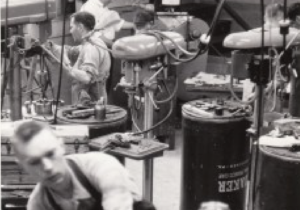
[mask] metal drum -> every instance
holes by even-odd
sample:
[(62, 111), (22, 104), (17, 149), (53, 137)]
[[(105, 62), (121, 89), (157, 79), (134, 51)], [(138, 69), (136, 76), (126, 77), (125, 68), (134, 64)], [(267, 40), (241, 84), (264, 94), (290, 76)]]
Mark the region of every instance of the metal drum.
[(77, 118), (71, 119), (66, 117), (66, 113), (75, 108), (71, 106), (65, 106), (58, 110), (57, 117), (59, 123), (64, 124), (73, 124), (88, 125), (89, 127), (89, 137), (90, 139), (105, 135), (116, 132), (125, 132), (126, 130), (127, 113), (126, 110), (120, 107), (115, 106), (111, 105), (106, 105), (106, 118), (103, 120), (97, 120), (93, 114), (89, 117), (83, 119), (79, 119)]
[(181, 195), (181, 210), (197, 210), (201, 202), (216, 201), (220, 201), (228, 204), (231, 210), (242, 210), (245, 205), (247, 176), (248, 172), (250, 143), (246, 135), (246, 131), (249, 127), (250, 123), (247, 119), (249, 110), (235, 103), (227, 101), (200, 100), (187, 103), (182, 107), (183, 121), (183, 143), (182, 166)]
[(257, 193), (255, 197), (255, 209), (264, 210), (272, 210), (276, 209), (285, 210), (300, 210), (300, 152), (291, 152), (285, 148), (275, 148), (264, 146), (259, 146), (259, 160), (257, 168), (257, 188), (256, 186)]

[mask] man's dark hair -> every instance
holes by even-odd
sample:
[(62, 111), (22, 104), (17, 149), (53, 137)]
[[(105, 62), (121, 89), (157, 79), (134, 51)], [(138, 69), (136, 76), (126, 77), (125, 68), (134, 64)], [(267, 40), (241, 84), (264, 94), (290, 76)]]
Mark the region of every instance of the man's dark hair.
[(295, 4), (291, 4), (288, 10), (288, 16), (291, 21), (295, 21), (297, 16), (300, 16), (300, 3), (293, 3)]
[(134, 19), (134, 22), (137, 27), (144, 27), (147, 23), (155, 21), (154, 20), (154, 13), (144, 10), (141, 10), (137, 12)]
[(34, 121), (23, 122), (19, 127), (18, 126), (15, 132), (15, 136), (19, 141), (28, 142), (36, 135), (42, 130), (46, 128), (44, 124)]
[(95, 25), (95, 18), (91, 13), (87, 12), (78, 12), (74, 14), (70, 17), (74, 18), (74, 20), (76, 23), (80, 23), (83, 24), (86, 29), (90, 31), (94, 29)]

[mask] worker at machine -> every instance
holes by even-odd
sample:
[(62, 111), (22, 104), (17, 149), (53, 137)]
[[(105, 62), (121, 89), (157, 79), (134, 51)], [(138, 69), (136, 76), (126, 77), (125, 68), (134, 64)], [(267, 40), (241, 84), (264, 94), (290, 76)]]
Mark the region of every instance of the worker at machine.
[(50, 128), (45, 124), (35, 121), (25, 121), (20, 123), (16, 128), (12, 139), (12, 143), (18, 162), (28, 173), (39, 181), (29, 199), (27, 206), (27, 210), (44, 210), (48, 209), (63, 210), (71, 209), (100, 210), (155, 210), (154, 206), (150, 203), (142, 200), (135, 183), (124, 167), (113, 157), (103, 153), (95, 152), (76, 154), (64, 156), (65, 151), (64, 144), (61, 139), (57, 138)]
[[(70, 32), (72, 35), (75, 42), (80, 43), (79, 46), (72, 47), (66, 46), (64, 52), (64, 70), (67, 71), (73, 80), (72, 87), (72, 104), (85, 104), (97, 101), (102, 97), (107, 101), (106, 82), (108, 77), (111, 64), (111, 58), (106, 45), (93, 31), (95, 24), (95, 19), (93, 15), (87, 12), (78, 12), (71, 17), (70, 26)], [(49, 42), (47, 47), (58, 57), (59, 57), (62, 50), (60, 46)]]
[(107, 6), (111, 1), (112, 0), (79, 0), (84, 3), (83, 4), (79, 11), (82, 11), (89, 12), (94, 15), (96, 22), (95, 26), (95, 30), (100, 37), (105, 41), (108, 46), (111, 46), (113, 41), (114, 41), (116, 32), (120, 31), (122, 29), (134, 29), (134, 24), (130, 22), (128, 22), (122, 19), (118, 13), (118, 12), (108, 9)]
[(156, 30), (165, 31), (169, 28), (160, 20), (161, 19), (155, 18), (154, 12), (145, 10), (143, 9), (139, 9), (134, 18), (134, 22), (136, 30), (136, 33), (142, 33), (146, 32), (150, 30)]
[[(171, 30), (175, 30), (187, 21), (187, 16), (182, 15), (176, 16), (178, 15), (156, 15), (155, 18), (155, 22), (158, 22), (158, 24), (154, 24), (159, 26), (162, 25), (167, 27), (167, 29)], [(154, 16), (155, 10), (154, 1), (152, 1), (150, 0), (148, 4), (138, 3), (134, 3), (132, 6), (144, 11), (146, 11), (153, 14)]]
[(288, 10), (288, 16), (292, 23), (291, 22), (291, 27), (296, 28), (300, 30), (300, 3), (293, 3), (295, 4), (291, 4)]

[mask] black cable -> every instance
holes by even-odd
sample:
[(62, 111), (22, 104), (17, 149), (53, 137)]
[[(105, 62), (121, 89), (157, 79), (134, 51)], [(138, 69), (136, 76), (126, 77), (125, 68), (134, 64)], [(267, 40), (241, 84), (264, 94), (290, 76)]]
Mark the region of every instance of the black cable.
[[(167, 83), (165, 78), (163, 81), (162, 79), (162, 83), (168, 94), (171, 95), (171, 93), (168, 87), (167, 88)], [(175, 79), (176, 83), (178, 80), (177, 79), (177, 75), (176, 75)], [(175, 83), (175, 88), (173, 89), (176, 89), (176, 85)]]
[(170, 102), (170, 109), (168, 113), (165, 118), (150, 128), (142, 131), (140, 132), (133, 133), (132, 135), (139, 135), (144, 134), (155, 129), (166, 121), (171, 115), (173, 111), (174, 103), (174, 102), (172, 99)]
[[(284, 19), (283, 17), (284, 23), (286, 21), (287, 17), (287, 0), (284, 0), (284, 10), (283, 8), (284, 12), (283, 10)], [(286, 51), (286, 35), (288, 34), (284, 33), (283, 36), (283, 50)]]
[(62, 45), (61, 51), (60, 66), (59, 77), (58, 86), (57, 95), (55, 103), (56, 104), (55, 109), (53, 123), (56, 124), (57, 124), (57, 114), (59, 102), (60, 96), (61, 86), (62, 80), (63, 64), (64, 52), (65, 38), (66, 20), (67, 14), (66, 16), (67, 9), (66, 5), (65, 5), (63, 17), (63, 24)]
[[(155, 129), (162, 124), (168, 120), (168, 119), (172, 114), (174, 106), (174, 101), (172, 100), (174, 97), (178, 89), (178, 84), (179, 82), (177, 76), (176, 78), (176, 84), (174, 89), (176, 89), (171, 93), (169, 90), (166, 84), (164, 82), (165, 87), (167, 91), (170, 96), (168, 98), (161, 101), (159, 101), (153, 100), (157, 103), (161, 103), (159, 104), (165, 103), (170, 101), (170, 109), (167, 115), (161, 121), (154, 125), (150, 128), (145, 130), (134, 133), (133, 134), (133, 135), (137, 135), (144, 134)], [(135, 100), (134, 98), (133, 100)]]
[[(136, 88), (136, 91), (132, 92), (133, 93), (129, 93), (127, 94), (132, 94), (132, 106), (133, 108), (131, 109), (138, 111), (142, 108), (142, 94), (144, 93), (143, 90), (142, 85), (138, 85)], [(138, 99), (135, 98), (138, 97)]]
[(225, 2), (225, 0), (221, 0), (221, 2), (219, 2), (219, 0), (218, 1), (219, 3), (218, 5), (214, 16), (210, 27), (207, 33), (208, 36), (212, 35), (213, 32), (216, 25), (218, 19), (220, 15), (222, 9)]
[(201, 50), (199, 50), (197, 54), (191, 58), (183, 59), (179, 58), (171, 52), (171, 51), (165, 44), (162, 38), (163, 37), (160, 37), (159, 33), (152, 32), (148, 32), (144, 34), (155, 36), (160, 43), (161, 41), (161, 44), (165, 50), (168, 54), (169, 55), (176, 61), (183, 63), (192, 61), (193, 60), (201, 54)]
[(175, 96), (177, 92), (179, 85), (179, 79), (176, 77), (175, 79), (176, 81), (174, 89), (175, 90), (171, 93), (168, 87), (167, 86), (166, 82), (163, 79), (163, 84), (165, 88), (169, 95), (169, 97), (165, 99), (161, 100), (154, 100), (157, 104), (161, 104), (171, 101)]
[(6, 59), (8, 49), (7, 48), (8, 30), (8, 15), (9, 11), (8, 6), (8, 0), (6, 0), (5, 11), (6, 11), (5, 20), (5, 31), (4, 44), (5, 42), (4, 51), (4, 64), (3, 81), (3, 86), (1, 90), (1, 112), (3, 108), (3, 107), (5, 92), (6, 87), (7, 83), (7, 74), (6, 70), (7, 66), (7, 57)]
[[(256, 145), (252, 146), (257, 148), (252, 149), (254, 161), (253, 160), (254, 165), (252, 168), (253, 172), (251, 172), (253, 175), (253, 180), (252, 187), (253, 185), (252, 199), (251, 203), (252, 201), (253, 210), (255, 209), (255, 204), (258, 187), (257, 185), (256, 187), (257, 175), (256, 173), (258, 161), (259, 140), (260, 134), (260, 130), (262, 123), (262, 118), (261, 113), (262, 111), (263, 97), (260, 96), (264, 92), (262, 87), (260, 87), (258, 91), (258, 101), (257, 105), (258, 111), (257, 118), (256, 137)], [(263, 74), (264, 68), (263, 69), (264, 53), (264, 41), (265, 35), (264, 30), (265, 32), (264, 15), (264, 0), (260, 0), (261, 14), (262, 33), (261, 38), (261, 59), (259, 75), (259, 85), (262, 86), (261, 82)]]

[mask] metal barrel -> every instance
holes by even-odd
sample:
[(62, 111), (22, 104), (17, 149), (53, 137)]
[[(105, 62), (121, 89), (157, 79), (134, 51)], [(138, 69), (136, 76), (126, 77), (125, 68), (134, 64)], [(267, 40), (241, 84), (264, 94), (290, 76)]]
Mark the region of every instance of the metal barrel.
[(66, 114), (67, 113), (71, 110), (74, 109), (72, 106), (65, 106), (59, 109), (57, 115), (58, 122), (62, 124), (74, 124), (87, 125), (89, 128), (89, 137), (90, 139), (105, 135), (116, 132), (126, 132), (127, 111), (124, 109), (120, 107), (112, 105), (106, 105), (106, 118), (102, 120), (97, 119), (93, 116), (95, 115), (82, 119), (76, 118), (68, 118)]
[(264, 210), (272, 210), (276, 209), (285, 210), (300, 210), (300, 152), (292, 152), (285, 148), (278, 148), (263, 146), (259, 146), (259, 161), (257, 167), (257, 180), (255, 202), (255, 209)]
[(250, 143), (245, 131), (250, 127), (250, 123), (247, 119), (248, 114), (246, 109), (232, 102), (221, 102), (210, 100), (208, 101), (193, 101), (186, 104), (182, 108), (183, 119), (182, 123), (183, 131), (183, 143), (181, 189), (181, 203), (180, 210), (198, 210), (200, 203), (211, 201), (219, 201), (228, 204), (231, 210), (243, 210), (246, 200), (246, 187), (248, 171)]

